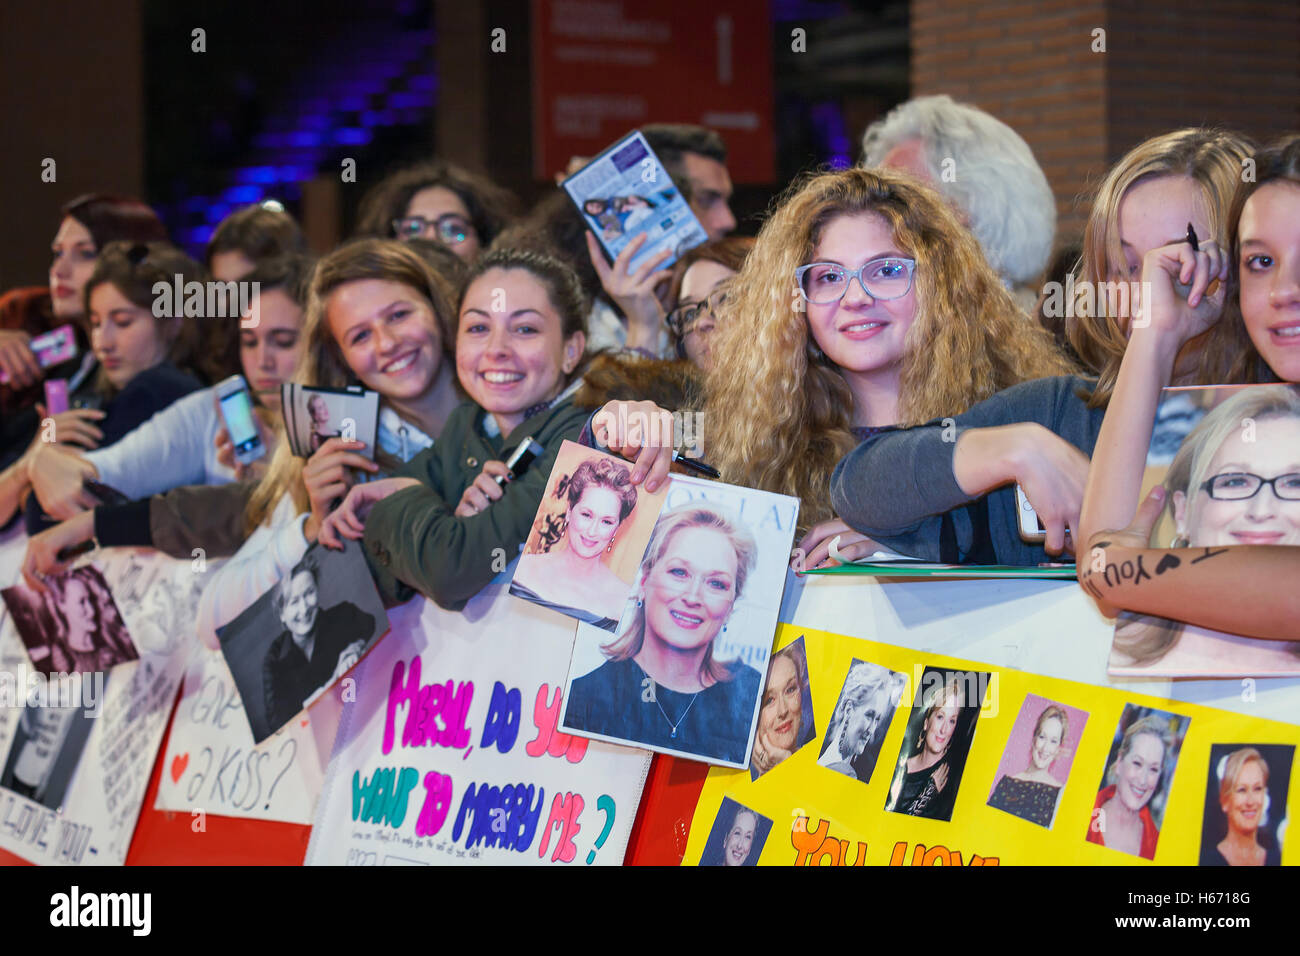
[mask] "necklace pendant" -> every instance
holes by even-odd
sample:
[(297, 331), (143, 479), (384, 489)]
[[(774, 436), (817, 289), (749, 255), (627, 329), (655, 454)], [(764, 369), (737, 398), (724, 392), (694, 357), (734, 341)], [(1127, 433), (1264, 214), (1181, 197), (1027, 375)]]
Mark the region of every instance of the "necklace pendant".
[(670, 737), (675, 739), (677, 735), (677, 730), (675, 726), (671, 730)]

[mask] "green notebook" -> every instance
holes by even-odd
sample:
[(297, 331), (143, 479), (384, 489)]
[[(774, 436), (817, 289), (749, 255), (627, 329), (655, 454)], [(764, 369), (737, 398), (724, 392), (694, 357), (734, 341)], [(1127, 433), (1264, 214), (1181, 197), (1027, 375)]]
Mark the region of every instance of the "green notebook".
[(1046, 579), (1072, 579), (1076, 577), (1076, 566), (1072, 564), (1052, 564), (1030, 567), (994, 565), (956, 565), (915, 561), (883, 561), (841, 565), (829, 568), (808, 570), (805, 574), (851, 575), (860, 574), (887, 577), (974, 578), (1023, 578)]

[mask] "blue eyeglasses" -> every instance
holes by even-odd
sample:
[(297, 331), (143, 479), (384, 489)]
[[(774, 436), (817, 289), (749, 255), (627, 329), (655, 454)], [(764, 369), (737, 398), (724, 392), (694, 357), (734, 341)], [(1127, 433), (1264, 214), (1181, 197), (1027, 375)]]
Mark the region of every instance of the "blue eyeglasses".
[(906, 295), (911, 287), (916, 264), (915, 259), (887, 257), (872, 260), (853, 271), (837, 263), (817, 262), (804, 265), (795, 270), (795, 278), (798, 289), (805, 300), (813, 304), (828, 304), (840, 301), (846, 293), (853, 278), (857, 278), (865, 293), (875, 299), (886, 300), (898, 299)]

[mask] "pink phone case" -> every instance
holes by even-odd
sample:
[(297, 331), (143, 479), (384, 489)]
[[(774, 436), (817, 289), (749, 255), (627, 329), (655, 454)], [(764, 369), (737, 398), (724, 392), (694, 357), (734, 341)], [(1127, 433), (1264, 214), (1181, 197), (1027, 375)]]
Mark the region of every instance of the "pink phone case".
[[(32, 339), (30, 343), (30, 348), (41, 368), (46, 368), (74, 357), (78, 352), (72, 324), (66, 324)], [(0, 370), (0, 385), (8, 382), (8, 375)]]
[(67, 380), (63, 379), (52, 379), (44, 381), (45, 402), (48, 415), (55, 415), (67, 411), (69, 407)]

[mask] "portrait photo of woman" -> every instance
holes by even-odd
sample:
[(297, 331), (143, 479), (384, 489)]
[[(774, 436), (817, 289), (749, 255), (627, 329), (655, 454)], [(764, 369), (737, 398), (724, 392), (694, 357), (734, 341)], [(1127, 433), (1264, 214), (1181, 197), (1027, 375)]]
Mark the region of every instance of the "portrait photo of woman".
[(1088, 841), (1150, 860), (1154, 859), (1163, 815), (1181, 744), (1191, 718), (1127, 704), (1121, 717), (1102, 784), (1096, 798), (1087, 836)]
[(654, 528), (634, 587), (634, 602), (614, 638), (599, 647), (605, 662), (592, 671), (571, 679), (562, 728), (584, 735), (623, 741), (739, 767), (748, 763), (751, 730), (761, 688), (760, 672), (739, 659), (723, 661), (715, 650), (754, 569), (758, 550), (754, 534), (728, 507), (698, 500), (663, 512)]
[(138, 653), (112, 598), (111, 592), (98, 569), (91, 565), (85, 565), (45, 580), (47, 592), (44, 596), (22, 585), (5, 589), (3, 595), (34, 668), (44, 674), (106, 671), (119, 663), (138, 659)]
[(885, 807), (888, 811), (950, 821), (961, 778), (990, 675), (982, 672), (946, 671), (927, 667), (921, 680)]
[(255, 743), (259, 743), (279, 730), (347, 671), (387, 628), (386, 614), (357, 542), (348, 540), (341, 552), (313, 545), (294, 566), (238, 616), (216, 630), (222, 651), (242, 700)]
[(885, 736), (906, 682), (905, 676), (881, 666), (858, 660), (853, 660), (828, 727), (818, 764), (867, 784), (870, 780)]
[(699, 866), (755, 866), (772, 826), (771, 820), (732, 800), (724, 797), (701, 857)]
[(759, 720), (751, 755), (750, 767), (751, 779), (755, 779), (785, 760), (816, 736), (804, 641), (801, 637), (790, 644), (773, 653), (769, 662), (767, 679), (759, 711)]
[(1240, 745), (1216, 744), (1211, 747), (1209, 776), (1199, 866), (1280, 866), (1282, 836), (1286, 823), (1286, 801), (1295, 747), (1275, 744)]
[(330, 431), (330, 411), (325, 396), (314, 392), (308, 400), (307, 407), (310, 423), (309, 444), (311, 453), (315, 453), (325, 441), (332, 437), (338, 437), (339, 431)]
[[(566, 442), (558, 459), (509, 589), (511, 594), (611, 632), (615, 631), (628, 603), (634, 569), (644, 550), (658, 509), (662, 506), (663, 491), (649, 495), (631, 482), (631, 465), (613, 457)], [(611, 566), (616, 560), (628, 569), (621, 577)]]
[[(1161, 547), (1207, 549), (1233, 545), (1300, 545), (1300, 388), (1286, 384), (1237, 387), (1206, 414), (1183, 442), (1164, 477), (1169, 513), (1176, 535), (1172, 541), (1152, 542)], [(1117, 620), (1109, 671), (1114, 676), (1218, 677), (1300, 676), (1300, 643), (1227, 634), (1158, 617), (1124, 611)]]
[(989, 801), (989, 806), (1047, 828), (1052, 826), (1060, 796), (1070, 770), (1075, 743), (1081, 736), (1087, 713), (1029, 694), (1012, 730)]

